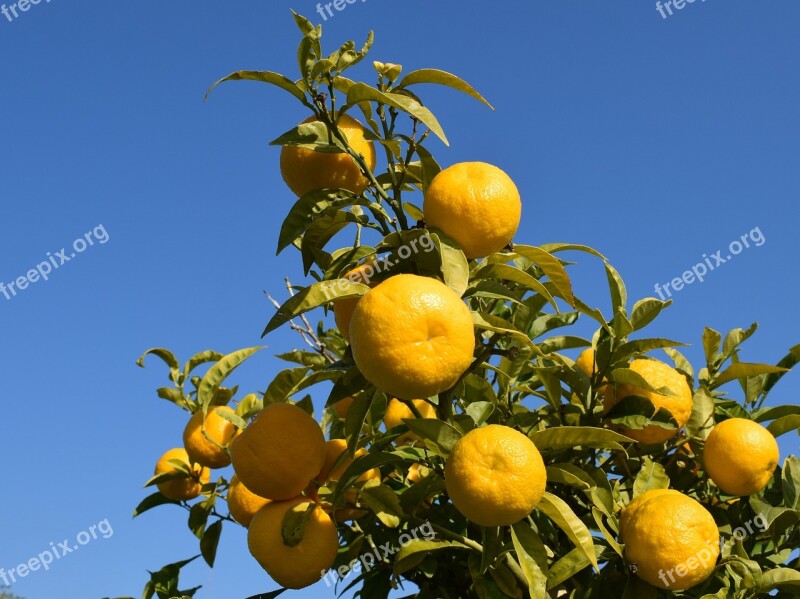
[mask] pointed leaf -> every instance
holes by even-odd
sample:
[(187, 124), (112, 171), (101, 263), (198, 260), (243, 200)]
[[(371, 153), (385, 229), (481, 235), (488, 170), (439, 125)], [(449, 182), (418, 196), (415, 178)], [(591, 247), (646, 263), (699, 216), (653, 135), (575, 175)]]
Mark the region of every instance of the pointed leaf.
[(493, 110), (493, 106), (486, 100), (470, 85), (457, 76), (445, 71), (428, 68), (414, 71), (406, 75), (395, 88), (398, 89), (404, 88), (412, 85), (423, 84), (437, 84), (446, 86), (466, 94), (481, 102)]

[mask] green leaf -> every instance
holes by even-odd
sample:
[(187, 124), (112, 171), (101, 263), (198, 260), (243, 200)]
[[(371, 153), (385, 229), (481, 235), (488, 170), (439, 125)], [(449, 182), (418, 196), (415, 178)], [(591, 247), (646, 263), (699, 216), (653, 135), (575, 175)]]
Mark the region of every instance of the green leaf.
[(667, 396), (677, 396), (673, 390), (667, 387), (654, 387), (648, 381), (635, 371), (628, 368), (617, 368), (611, 372), (608, 376), (610, 382), (618, 385), (622, 384), (634, 387), (645, 391)]
[(612, 267), (610, 263), (606, 262), (604, 264), (608, 281), (612, 302), (612, 311), (616, 314), (620, 309), (624, 311), (627, 306), (627, 293), (625, 285), (619, 273)]
[(386, 485), (381, 484), (362, 489), (360, 495), (364, 503), (372, 510), (383, 525), (389, 528), (396, 528), (401, 524), (401, 520), (404, 516), (404, 511), (400, 503), (398, 496), (394, 490)]
[(707, 363), (711, 365), (715, 363), (719, 355), (719, 351), (722, 338), (720, 333), (708, 327), (705, 327), (702, 339)]
[(524, 576), (528, 586), (528, 593), (532, 599), (547, 599), (546, 578), (536, 561), (528, 552), (518, 536), (518, 531), (524, 535), (524, 540), (529, 540), (530, 537), (535, 535), (528, 526), (512, 526), (511, 531), (512, 542)]
[(637, 302), (633, 307), (630, 320), (634, 330), (639, 330), (645, 327), (653, 321), (661, 312), (665, 308), (671, 304), (673, 300), (663, 301), (653, 298), (645, 298)]
[(272, 381), (269, 385), (264, 395), (263, 402), (265, 406), (275, 403), (283, 403), (288, 399), (289, 393), (305, 376), (308, 371), (308, 367), (299, 367), (292, 369), (287, 369), (280, 372)]
[(356, 298), (364, 295), (370, 290), (369, 286), (359, 283), (355, 283), (347, 279), (337, 279), (332, 281), (321, 281), (301, 290), (284, 303), (277, 311), (267, 325), (262, 336), (267, 334), (299, 315), (338, 299)]
[(221, 359), (212, 367), (207, 371), (200, 383), (197, 393), (197, 400), (200, 406), (203, 406), (204, 415), (213, 398), (215, 393), (219, 388), (222, 382), (240, 365), (248, 358), (265, 347), (262, 346), (242, 349), (229, 354)]
[(218, 520), (206, 529), (200, 542), (201, 553), (208, 566), (213, 568), (216, 556), (219, 541), (222, 530), (223, 524), (222, 520)]
[(493, 110), (492, 105), (486, 100), (470, 85), (457, 76), (445, 71), (428, 68), (413, 71), (405, 76), (395, 88), (400, 89), (419, 84), (437, 84), (446, 86), (466, 94), (481, 102)]
[(538, 246), (541, 249), (552, 254), (561, 251), (579, 251), (588, 253), (601, 259), (607, 261), (606, 257), (592, 248), (584, 245), (565, 243), (551, 243)]
[(270, 146), (291, 146), (328, 154), (341, 154), (346, 153), (346, 147), (331, 132), (326, 124), (321, 121), (303, 122), (289, 130), (270, 142)]
[(393, 107), (411, 115), (427, 126), (446, 145), (450, 145), (441, 126), (433, 113), (414, 99), (407, 96), (395, 93), (384, 93), (361, 82), (354, 84), (347, 93), (347, 105), (353, 105), (363, 102), (375, 102)]
[(511, 338), (527, 346), (535, 347), (532, 341), (523, 333), (517, 329), (509, 322), (499, 317), (484, 313), (472, 312), (473, 322), (478, 329), (494, 332)]
[(662, 465), (648, 457), (644, 457), (642, 466), (635, 479), (633, 488), (634, 492), (634, 498), (651, 490), (668, 489), (670, 484), (670, 480), (665, 469)]
[[(551, 590), (556, 588), (569, 579), (593, 563), (585, 554), (582, 549), (573, 549), (555, 563), (549, 570), (547, 581), (547, 589)], [(595, 562), (600, 556), (600, 548), (595, 546)]]
[(761, 583), (759, 589), (759, 593), (766, 593), (778, 589), (796, 594), (800, 593), (800, 572), (791, 568), (776, 568), (764, 572), (761, 578)]
[(495, 407), (493, 403), (489, 401), (478, 401), (468, 405), (465, 411), (473, 420), (477, 426), (483, 425), (491, 416), (495, 409)]
[[(355, 459), (345, 470), (337, 484), (334, 496), (334, 504), (338, 505), (345, 490), (351, 488), (360, 476), (371, 469), (380, 467), (387, 464), (392, 464), (404, 462), (406, 458), (391, 453), (383, 452), (372, 452)], [(351, 412), (356, 404), (354, 403)]]
[(561, 262), (551, 254), (541, 248), (537, 247), (522, 245), (514, 245), (514, 252), (524, 257), (532, 262), (542, 270), (559, 292), (560, 296), (570, 305), (574, 307), (575, 303), (571, 281)]
[(558, 307), (554, 299), (545, 286), (536, 278), (524, 271), (506, 264), (489, 263), (479, 268), (472, 276), (473, 280), (480, 279), (492, 279), (502, 281), (510, 281), (530, 290), (541, 294), (558, 312)]
[(267, 71), (237, 71), (215, 82), (208, 90), (205, 95), (204, 101), (207, 101), (209, 95), (217, 86), (226, 81), (243, 80), (257, 81), (267, 83), (278, 87), (290, 93), (304, 104), (310, 107), (303, 92), (294, 81), (280, 74)]
[(723, 344), (722, 353), (722, 360), (724, 361), (733, 354), (737, 347), (752, 336), (756, 331), (758, 327), (758, 323), (753, 323), (746, 331), (740, 328), (734, 329), (727, 334)]
[(431, 152), (421, 145), (417, 145), (417, 154), (419, 155), (422, 168), (422, 191), (426, 192), (433, 179), (442, 171), (441, 167), (435, 159)]
[(457, 243), (439, 230), (434, 229), (431, 233), (431, 237), (434, 243), (438, 248), (441, 258), (442, 263), (441, 270), (445, 284), (453, 290), (460, 297), (464, 294), (469, 284), (469, 268), (467, 259)]
[(529, 434), (531, 439), (540, 451), (552, 450), (556, 451), (583, 446), (598, 449), (611, 449), (625, 452), (625, 449), (620, 443), (636, 443), (633, 439), (607, 429), (591, 427), (572, 427), (568, 426), (551, 428)]
[(295, 547), (301, 543), (305, 534), (306, 528), (317, 506), (312, 503), (300, 503), (289, 509), (285, 514), (282, 521), (281, 530), (281, 535), (283, 544), (288, 547)]
[(166, 497), (159, 492), (157, 492), (150, 495), (140, 502), (134, 511), (133, 516), (135, 518), (144, 513), (156, 507), (167, 504), (176, 505), (180, 505), (180, 502), (171, 500)]
[(700, 387), (694, 394), (693, 398), (692, 411), (691, 416), (686, 426), (687, 434), (692, 438), (703, 440), (707, 438), (714, 426), (715, 401), (713, 396), (708, 393), (704, 387)]
[(655, 338), (651, 339), (642, 339), (630, 341), (619, 346), (614, 353), (615, 359), (625, 358), (631, 356), (643, 354), (656, 349), (685, 346), (686, 344), (679, 342), (666, 339)]
[(166, 349), (162, 348), (151, 348), (143, 353), (136, 362), (139, 367), (144, 368), (144, 359), (149, 355), (154, 355), (160, 358), (170, 369), (170, 380), (178, 385), (179, 381), (179, 376), (180, 372), (179, 367), (179, 363), (173, 353)]
[(403, 421), (408, 427), (410, 431), (427, 440), (431, 441), (441, 448), (446, 453), (450, 453), (455, 445), (461, 437), (461, 433), (448, 423), (438, 419), (403, 419)]
[(800, 429), (800, 415), (789, 415), (776, 419), (767, 426), (767, 429), (773, 436), (778, 437), (786, 433)]
[(537, 508), (550, 518), (570, 539), (585, 556), (599, 573), (599, 567), (591, 534), (588, 528), (577, 516), (566, 502), (557, 496), (550, 493), (545, 492)]
[(576, 297), (575, 300), (575, 306), (578, 310), (580, 312), (590, 317), (600, 324), (603, 329), (607, 332), (609, 336), (613, 337), (617, 336), (616, 332), (610, 328), (601, 311), (596, 308), (592, 308)]
[(157, 389), (157, 396), (182, 407), (189, 407), (189, 403), (179, 389), (172, 387), (163, 387)]
[(216, 414), (223, 419), (231, 423), (240, 430), (244, 430), (246, 428), (247, 424), (245, 420), (234, 412), (225, 411), (217, 409)]
[(664, 348), (664, 352), (668, 355), (675, 365), (676, 369), (688, 376), (687, 382), (690, 382), (690, 387), (693, 386), (694, 376), (694, 370), (691, 364), (685, 356), (675, 349), (669, 348)]
[(217, 362), (223, 358), (225, 354), (211, 350), (206, 350), (191, 357), (184, 366), (184, 380), (188, 380), (195, 368), (203, 364), (213, 362)]
[(783, 372), (770, 374), (766, 376), (762, 391), (762, 394), (766, 396), (778, 381), (791, 369), (800, 361), (800, 343), (792, 348), (786, 356), (778, 362), (777, 366), (787, 369)]
[(394, 574), (398, 576), (414, 568), (420, 562), (414, 563), (420, 553), (424, 556), (435, 551), (455, 549), (468, 549), (467, 546), (457, 542), (447, 541), (415, 539), (401, 547), (395, 557), (394, 566)]
[(309, 19), (295, 12), (294, 10), (290, 9), (296, 24), (304, 36), (308, 36), (317, 38), (318, 36), (316, 29)]
[(786, 508), (800, 511), (800, 458), (793, 456), (789, 456), (784, 462), (782, 469), (783, 504)]
[(576, 465), (567, 463), (550, 465), (546, 467), (547, 477), (548, 484), (553, 483), (559, 483), (569, 485), (577, 488), (583, 491), (596, 487), (596, 484), (589, 474), (588, 474), (580, 467)]
[(345, 438), (348, 443), (348, 448), (351, 454), (354, 455), (357, 447), (366, 418), (373, 400), (373, 395), (366, 393), (355, 395), (355, 398), (348, 411), (345, 420)]
[(716, 376), (712, 385), (712, 389), (717, 388), (733, 380), (757, 376), (764, 374), (781, 373), (787, 372), (785, 368), (764, 364), (758, 364), (737, 362), (730, 365), (728, 369)]
[(657, 426), (669, 430), (674, 430), (678, 429), (678, 424), (671, 412), (663, 408), (657, 409), (650, 399), (639, 395), (628, 395), (617, 403), (606, 413), (605, 420), (615, 425), (637, 430), (643, 429), (649, 426)]

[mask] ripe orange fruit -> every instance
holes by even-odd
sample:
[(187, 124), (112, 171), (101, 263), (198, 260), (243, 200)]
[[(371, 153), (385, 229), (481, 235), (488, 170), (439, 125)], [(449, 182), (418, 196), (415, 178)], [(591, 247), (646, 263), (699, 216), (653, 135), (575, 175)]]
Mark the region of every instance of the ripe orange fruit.
[(522, 433), (504, 425), (489, 425), (471, 430), (457, 442), (446, 462), (445, 471), (445, 483), (448, 494), (459, 512), (475, 523), (487, 527), (511, 525), (530, 514), (542, 498), (546, 484), (546, 471), (541, 455), (532, 441)]
[(636, 575), (653, 586), (674, 591), (688, 589), (704, 581), (713, 572), (719, 552), (719, 531), (711, 514), (697, 501), (675, 490), (663, 489), (647, 492), (635, 498), (622, 512), (620, 520), (620, 538), (624, 545), (624, 554), (629, 563), (636, 565)]
[(408, 274), (400, 274), (385, 280), (361, 298), (354, 312), (350, 329), (353, 357), (357, 366), (367, 380), (386, 393), (402, 399), (429, 397), (452, 387), (472, 363), (475, 342), (472, 316), (466, 305), (456, 293), (436, 279)]
[(218, 410), (231, 413), (235, 413), (233, 409), (227, 406), (219, 407), (210, 406), (205, 420), (205, 436), (203, 432), (203, 424), (202, 411), (198, 411), (190, 419), (183, 433), (184, 446), (191, 459), (199, 464), (211, 468), (222, 468), (230, 465), (231, 461), (228, 453), (208, 439), (206, 435), (219, 445), (229, 447), (231, 443), (238, 435), (240, 431), (230, 422), (218, 414)]
[[(333, 481), (339, 481), (344, 472), (352, 464), (353, 459), (345, 455), (347, 451), (347, 442), (343, 439), (331, 439), (326, 444), (326, 449), (325, 464), (315, 479), (321, 484)], [(374, 468), (361, 475), (356, 482), (362, 482), (371, 479), (380, 479), (380, 469)], [(356, 451), (356, 457), (360, 457), (367, 454), (366, 449), (361, 448)]]
[(423, 208), (426, 225), (438, 228), (459, 244), (468, 258), (481, 258), (501, 250), (511, 242), (519, 226), (521, 217), (521, 201), (518, 189), (509, 176), (499, 168), (483, 162), (463, 162), (445, 169), (434, 178), (425, 194)]
[[(335, 322), (338, 329), (344, 337), (345, 341), (350, 342), (350, 325), (354, 311), (361, 298), (351, 298), (334, 301), (333, 307)], [(370, 285), (371, 278), (375, 273), (373, 262), (369, 261), (346, 273), (344, 277), (355, 283), (359, 283)]]
[(740, 418), (731, 418), (715, 426), (706, 440), (703, 455), (703, 461), (707, 472), (716, 485), (726, 493), (731, 495), (748, 496), (759, 492), (768, 484), (779, 461), (779, 449), (776, 439), (765, 427), (751, 420)]
[(210, 481), (210, 470), (197, 464), (192, 464), (185, 448), (174, 448), (163, 454), (155, 466), (154, 475), (159, 475), (168, 473), (179, 472), (178, 468), (168, 462), (174, 460), (185, 463), (192, 473), (191, 477), (171, 480), (160, 483), (157, 486), (162, 495), (173, 501), (186, 501), (196, 498), (201, 494), (202, 486)]
[(333, 404), (334, 411), (340, 419), (345, 419), (354, 401), (354, 397), (350, 396), (340, 400)]
[[(387, 431), (404, 424), (403, 420), (416, 418), (409, 406), (405, 403), (393, 397), (388, 404), (384, 417), (384, 421)], [(437, 418), (437, 413), (435, 407), (431, 404), (424, 400), (419, 399), (411, 401), (423, 418), (432, 419)], [(418, 440), (420, 439), (418, 435), (410, 432), (399, 436), (396, 441), (399, 444), (403, 444)]]
[(252, 492), (244, 486), (235, 474), (231, 480), (227, 494), (227, 502), (231, 516), (238, 522), (246, 528), (249, 526), (254, 516), (259, 510), (270, 502), (270, 500), (260, 497)]
[(415, 484), (430, 474), (431, 470), (428, 468), (417, 463), (414, 463), (409, 469), (406, 478), (409, 483)]
[(311, 585), (321, 579), (321, 574), (327, 571), (334, 563), (338, 550), (338, 536), (336, 526), (329, 516), (318, 506), (314, 508), (305, 528), (302, 540), (295, 546), (285, 545), (282, 534), (282, 526), (285, 514), (293, 507), (302, 510), (311, 504), (299, 496), (287, 501), (271, 502), (256, 513), (248, 529), (248, 546), (251, 554), (275, 581), (282, 586), (291, 589), (300, 589)]
[(655, 444), (662, 443), (676, 436), (681, 428), (686, 425), (691, 415), (693, 403), (693, 393), (685, 377), (675, 369), (660, 361), (645, 359), (637, 359), (632, 362), (629, 368), (637, 373), (655, 389), (666, 388), (672, 391), (674, 395), (670, 396), (658, 394), (632, 385), (622, 384), (610, 384), (604, 388), (604, 410), (606, 414), (624, 398), (633, 395), (642, 396), (650, 400), (657, 410), (663, 408), (671, 413), (678, 424), (678, 429), (670, 430), (654, 425), (649, 425), (643, 429), (635, 430), (624, 427), (620, 427), (622, 433), (644, 444)]
[(575, 365), (587, 376), (591, 378), (596, 371), (597, 373), (597, 368), (595, 362), (595, 352), (591, 347), (584, 350), (579, 356), (575, 362)]
[(286, 403), (275, 403), (267, 406), (234, 442), (232, 452), (234, 470), (243, 484), (255, 494), (273, 500), (285, 500), (300, 495), (325, 464), (325, 439), (317, 422), (299, 407)]
[[(353, 460), (347, 453), (347, 442), (343, 439), (331, 439), (326, 444), (326, 452), (325, 463), (315, 480), (322, 485), (338, 482), (348, 467), (352, 464)], [(371, 480), (381, 480), (380, 468), (373, 468), (359, 476), (355, 483), (361, 483)], [(357, 496), (357, 489), (348, 489), (345, 493), (346, 502), (355, 503)], [(366, 449), (362, 448), (356, 451), (356, 458), (367, 454)]]
[[(280, 161), (281, 172), (285, 182), (296, 195), (302, 196), (312, 191), (322, 189), (346, 189), (359, 196), (370, 183), (351, 156), (345, 153), (335, 153), (319, 152), (300, 147), (283, 146)], [(350, 146), (364, 158), (370, 170), (374, 170), (376, 163), (376, 154), (374, 144), (365, 139), (365, 130), (361, 123), (348, 115), (343, 115), (338, 122), (338, 127), (347, 139)], [(312, 117), (303, 121), (304, 124), (316, 120)]]

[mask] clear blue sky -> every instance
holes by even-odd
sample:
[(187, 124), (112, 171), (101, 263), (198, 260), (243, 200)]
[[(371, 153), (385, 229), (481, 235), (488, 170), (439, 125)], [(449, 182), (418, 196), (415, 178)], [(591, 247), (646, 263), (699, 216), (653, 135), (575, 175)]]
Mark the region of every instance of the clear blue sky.
[[(134, 522), (130, 517), (158, 455), (179, 443), (185, 414), (155, 396), (154, 389), (168, 381), (156, 359), (141, 371), (133, 362), (148, 346), (167, 345), (183, 359), (202, 349), (232, 350), (256, 344), (271, 311), (260, 291), (280, 292), (284, 273), (301, 282), (295, 253), (273, 256), (281, 217), (294, 200), (278, 176), (278, 151), (266, 143), (306, 116), (286, 94), (258, 84), (228, 83), (202, 104), (209, 83), (236, 69), (270, 69), (294, 74), (297, 37), (289, 6), (319, 21), (314, 1), (116, 2), (54, 0), (34, 5), (12, 23), (0, 15), (0, 148), (0, 281), (9, 282), (102, 223), (109, 241), (94, 246), (9, 301), (0, 295), (3, 508), (0, 512), (0, 567), (9, 568), (107, 518), (115, 534), (92, 542), (13, 588), (29, 599), (139, 595), (149, 569), (195, 554), (196, 544), (177, 511), (156, 511)], [(377, 30), (372, 58), (413, 68), (435, 66), (460, 74), (482, 91), (498, 110), (493, 113), (465, 96), (436, 89), (423, 90), (453, 142), (451, 148), (432, 146), (443, 165), (465, 160), (486, 160), (507, 169), (523, 192), (524, 218), (517, 238), (534, 244), (566, 240), (591, 245), (605, 253), (627, 280), (632, 299), (654, 294), (654, 289), (757, 226), (767, 239), (682, 291), (651, 332), (693, 343), (689, 356), (699, 361), (702, 326), (724, 330), (758, 321), (762, 326), (743, 358), (774, 362), (799, 341), (797, 239), (800, 162), (799, 4), (785, 0), (770, 2), (711, 0), (692, 4), (665, 20), (650, 2), (432, 2), (371, 0), (350, 5), (324, 25), (329, 47)], [(246, 553), (244, 530), (225, 530), (217, 569), (190, 568), (186, 586), (206, 585), (197, 597), (233, 599), (275, 588)], [(243, 389), (262, 389), (282, 364), (269, 355), (299, 345), (288, 329), (267, 337), (269, 346), (236, 376)], [(575, 287), (589, 304), (607, 305), (601, 265), (579, 256)], [(775, 389), (773, 401), (797, 402), (800, 377), (795, 371)], [(796, 434), (782, 439), (782, 453), (797, 452)], [(291, 596), (327, 597), (325, 586)]]

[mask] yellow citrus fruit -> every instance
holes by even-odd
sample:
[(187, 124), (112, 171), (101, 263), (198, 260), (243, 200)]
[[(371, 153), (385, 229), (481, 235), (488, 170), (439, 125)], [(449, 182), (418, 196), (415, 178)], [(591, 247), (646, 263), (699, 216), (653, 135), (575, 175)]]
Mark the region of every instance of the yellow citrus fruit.
[(419, 464), (413, 464), (409, 469), (406, 479), (412, 484), (415, 484), (430, 474), (431, 470), (428, 468)]
[[(388, 404), (384, 417), (384, 420), (387, 430), (394, 428), (403, 424), (403, 419), (412, 419), (417, 418), (410, 408), (406, 403), (393, 397)], [(434, 406), (426, 401), (421, 399), (417, 399), (411, 401), (423, 419), (432, 419), (437, 418), (436, 410)]]
[(542, 457), (532, 441), (522, 433), (504, 425), (489, 425), (472, 430), (457, 442), (446, 462), (445, 471), (445, 483), (447, 491), (455, 507), (470, 520), (482, 526), (503, 526), (513, 524), (530, 514), (539, 502), (545, 491), (546, 473)]
[(518, 189), (509, 176), (499, 168), (483, 162), (465, 162), (456, 164), (444, 170), (434, 178), (425, 194), (423, 209), (426, 224), (441, 230), (459, 244), (468, 258), (481, 258), (501, 250), (511, 242), (519, 226), (521, 217), (521, 201)]
[(644, 359), (636, 359), (628, 367), (638, 374), (655, 389), (666, 388), (673, 392), (672, 396), (658, 394), (632, 385), (624, 384), (608, 384), (604, 394), (604, 410), (607, 414), (617, 403), (626, 397), (633, 395), (641, 396), (650, 400), (657, 410), (662, 408), (670, 412), (679, 425), (674, 431), (654, 425), (649, 425), (643, 429), (635, 430), (624, 427), (619, 427), (624, 434), (644, 444), (653, 444), (662, 443), (677, 435), (680, 429), (685, 426), (691, 416), (693, 401), (692, 391), (685, 377), (675, 369), (660, 361)]
[(705, 580), (713, 572), (719, 552), (719, 531), (711, 514), (697, 501), (675, 490), (662, 489), (647, 492), (635, 498), (622, 512), (620, 523), (620, 537), (624, 545), (625, 558), (632, 564), (636, 564), (636, 575), (655, 587), (676, 591), (690, 588)]
[[(384, 417), (384, 420), (387, 431), (404, 424), (403, 420), (416, 418), (409, 406), (404, 402), (394, 398), (389, 401)], [(418, 399), (411, 401), (423, 418), (430, 419), (436, 419), (437, 415), (435, 407), (431, 404), (424, 400)], [(416, 440), (419, 440), (419, 436), (410, 432), (399, 436), (396, 441), (399, 444), (409, 443)]]
[[(284, 146), (281, 153), (280, 166), (284, 181), (296, 195), (302, 196), (312, 191), (322, 189), (346, 189), (359, 196), (370, 183), (351, 156), (345, 153), (335, 153), (319, 152), (300, 147)], [(357, 153), (361, 154), (370, 170), (374, 170), (376, 163), (376, 154), (374, 144), (365, 139), (364, 128), (360, 122), (345, 114), (338, 120), (338, 127), (347, 139), (349, 144)], [(308, 123), (316, 119), (312, 117), (302, 122)]]
[(731, 418), (715, 426), (707, 438), (703, 453), (703, 459), (706, 471), (715, 484), (727, 494), (741, 496), (748, 496), (759, 492), (768, 484), (779, 461), (779, 448), (775, 438), (765, 427), (751, 420), (739, 418)]
[[(350, 343), (350, 325), (354, 311), (361, 298), (350, 298), (335, 301), (333, 307), (335, 322), (337, 327), (347, 342)], [(367, 262), (345, 274), (344, 278), (356, 283), (360, 283), (370, 285), (370, 280), (374, 273), (374, 269), (373, 262)]]
[[(204, 466), (211, 468), (222, 468), (230, 465), (231, 461), (229, 456), (224, 450), (213, 443), (203, 433), (203, 424), (202, 411), (198, 411), (190, 419), (184, 431), (183, 439), (185, 449), (192, 460)], [(239, 434), (239, 430), (230, 422), (217, 414), (218, 410), (235, 413), (233, 409), (227, 406), (219, 407), (210, 406), (205, 419), (205, 434), (218, 444), (224, 447), (229, 447), (231, 443)]]
[(249, 527), (253, 517), (259, 510), (271, 501), (261, 497), (253, 493), (234, 475), (231, 480), (227, 495), (227, 501), (230, 513), (235, 520), (245, 527)]
[(157, 486), (162, 495), (173, 501), (187, 501), (197, 497), (201, 494), (202, 485), (208, 483), (210, 479), (210, 470), (197, 464), (192, 464), (185, 448), (174, 448), (163, 454), (156, 464), (154, 475), (159, 475), (168, 473), (179, 472), (178, 468), (168, 462), (174, 460), (185, 463), (192, 473), (191, 478), (181, 478), (159, 483)]
[(301, 510), (309, 505), (308, 501), (299, 497), (287, 501), (271, 502), (256, 513), (248, 529), (248, 546), (251, 554), (273, 579), (277, 583), (289, 589), (300, 589), (311, 585), (320, 580), (322, 574), (334, 564), (338, 550), (338, 536), (336, 526), (329, 516), (319, 507), (314, 508), (306, 525), (302, 539), (298, 544), (291, 546), (284, 543), (282, 528), (284, 517), (288, 511), (296, 506)]
[(323, 467), (325, 458), (325, 439), (317, 422), (299, 407), (286, 403), (275, 403), (267, 406), (233, 443), (232, 452), (234, 470), (244, 485), (259, 496), (274, 500), (286, 500), (299, 495)]
[[(347, 442), (343, 439), (331, 439), (326, 444), (325, 464), (315, 479), (321, 484), (333, 481), (339, 481), (344, 472), (352, 464), (353, 459), (346, 455), (347, 449)], [(361, 482), (372, 479), (380, 479), (380, 471), (377, 467), (362, 474), (356, 481)], [(356, 451), (356, 457), (360, 457), (367, 454), (366, 449), (362, 448)]]
[(345, 419), (354, 401), (354, 397), (350, 396), (340, 400), (333, 404), (334, 411), (340, 419)]
[(472, 316), (466, 305), (456, 293), (436, 279), (409, 274), (400, 274), (385, 280), (361, 298), (354, 312), (351, 327), (351, 345), (355, 363), (367, 380), (386, 393), (402, 399), (429, 397), (452, 387), (472, 363), (475, 342)]
[(597, 370), (595, 363), (595, 354), (593, 348), (586, 348), (579, 356), (575, 362), (575, 364), (586, 376), (591, 377)]

